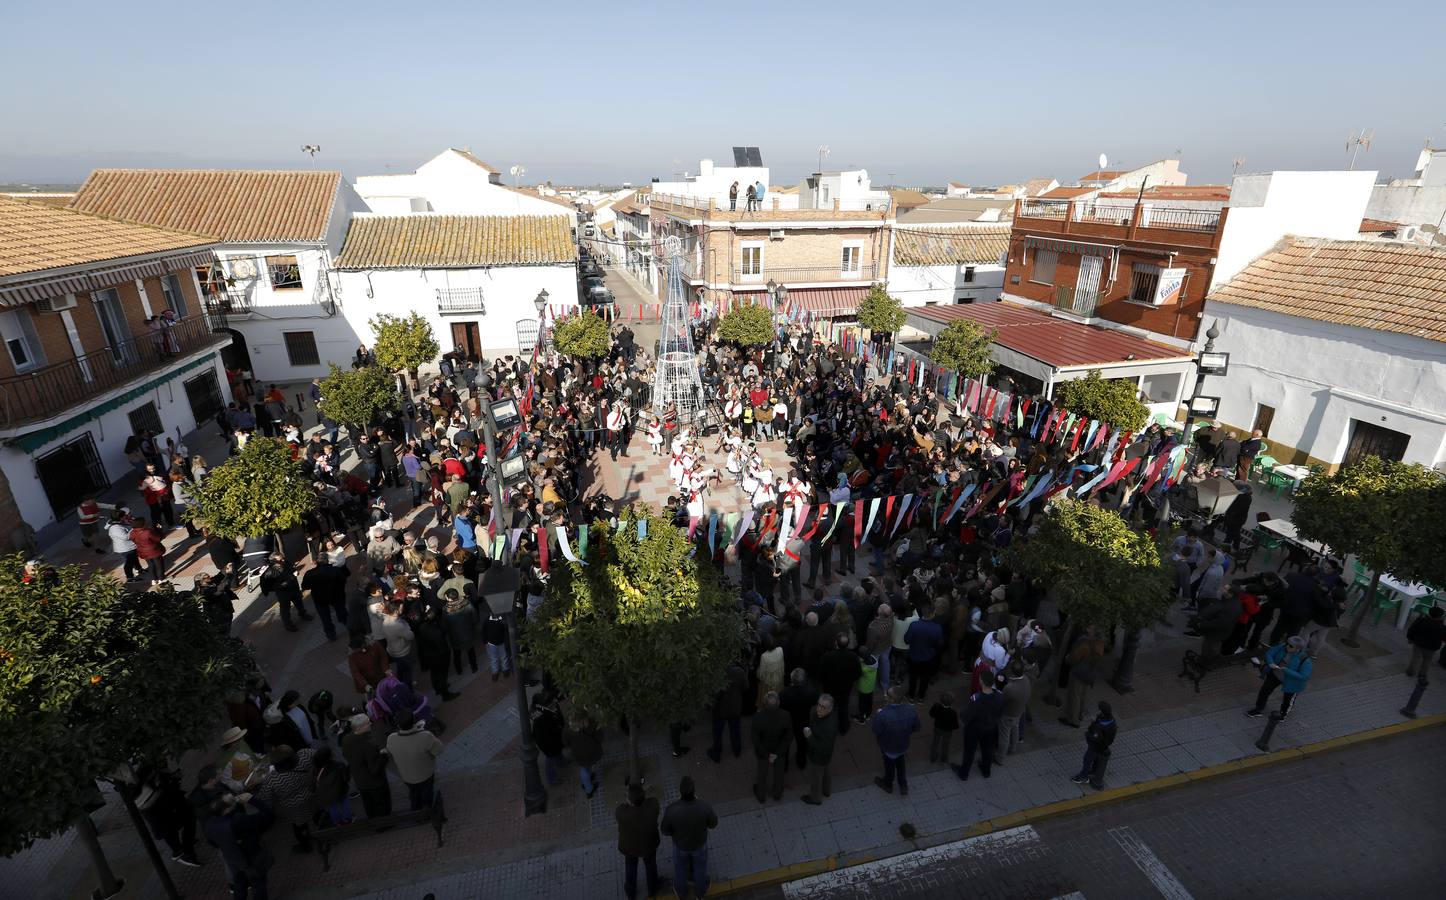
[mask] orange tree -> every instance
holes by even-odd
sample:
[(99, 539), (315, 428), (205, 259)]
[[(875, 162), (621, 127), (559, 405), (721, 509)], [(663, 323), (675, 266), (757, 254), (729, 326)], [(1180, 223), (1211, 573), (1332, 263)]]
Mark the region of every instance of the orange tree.
[(19, 555), (0, 560), (0, 776), (0, 856), (16, 853), (37, 840), (62, 832), (80, 818), (96, 795), (96, 780), (108, 778), (124, 763), (161, 765), (205, 741), (222, 712), (226, 693), (240, 686), (250, 662), (241, 642), (220, 635), (191, 596), (166, 590), (135, 594), (113, 577), (71, 565), (26, 583)]

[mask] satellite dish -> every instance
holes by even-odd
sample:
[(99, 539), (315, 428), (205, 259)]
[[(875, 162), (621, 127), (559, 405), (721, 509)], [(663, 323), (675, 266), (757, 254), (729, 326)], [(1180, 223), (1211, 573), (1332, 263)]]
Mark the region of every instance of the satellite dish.
[(1108, 162), (1106, 154), (1102, 153), (1098, 156), (1099, 170), (1103, 171), (1107, 168)]

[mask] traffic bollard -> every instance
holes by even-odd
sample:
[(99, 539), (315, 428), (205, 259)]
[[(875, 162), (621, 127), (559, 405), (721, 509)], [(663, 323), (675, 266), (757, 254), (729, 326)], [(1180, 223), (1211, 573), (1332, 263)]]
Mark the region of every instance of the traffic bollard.
[(1428, 684), (1424, 667), (1418, 678), (1406, 706), (1399, 711), (1403, 716), (1413, 719), (1417, 717), (1416, 709)]
[(1269, 745), (1275, 730), (1281, 720), (1278, 712), (1272, 712), (1269, 716), (1266, 726), (1260, 738), (1255, 744), (1258, 749), (1264, 752), (1271, 750)]

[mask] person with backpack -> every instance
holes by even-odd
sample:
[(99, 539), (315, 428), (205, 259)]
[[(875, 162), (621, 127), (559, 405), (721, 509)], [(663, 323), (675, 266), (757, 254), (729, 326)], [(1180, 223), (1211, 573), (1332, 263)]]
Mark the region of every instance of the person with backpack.
[(1092, 788), (1102, 789), (1105, 765), (1111, 752), (1110, 748), (1117, 734), (1117, 725), (1112, 713), (1111, 705), (1105, 700), (1098, 703), (1098, 714), (1090, 724), (1086, 732), (1086, 748), (1082, 761), (1080, 772), (1071, 779), (1075, 784), (1089, 783)]
[(1253, 707), (1246, 711), (1246, 716), (1254, 718), (1263, 715), (1265, 706), (1276, 688), (1281, 688), (1283, 695), (1278, 720), (1285, 721), (1296, 696), (1304, 690), (1312, 674), (1312, 662), (1307, 652), (1307, 639), (1295, 634), (1266, 652), (1260, 673), (1263, 682)]

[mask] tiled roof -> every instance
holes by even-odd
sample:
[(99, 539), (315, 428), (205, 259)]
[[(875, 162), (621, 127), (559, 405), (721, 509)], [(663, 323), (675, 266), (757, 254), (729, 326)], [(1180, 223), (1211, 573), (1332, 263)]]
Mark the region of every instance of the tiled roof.
[(1074, 187), (1069, 187), (1061, 186), (1038, 195), (1038, 199), (1072, 199), (1097, 190), (1096, 188), (1086, 186)]
[[(1230, 197), (1231, 185), (1163, 185), (1147, 188), (1143, 193), (1144, 200), (1165, 200), (1228, 201)], [(1140, 195), (1138, 191), (1113, 191), (1100, 194), (1102, 198), (1135, 198)]]
[(1367, 218), (1363, 218), (1359, 227), (1358, 232), (1363, 234), (1368, 233), (1376, 233), (1393, 232), (1402, 227), (1396, 223), (1382, 220)]
[(480, 167), (489, 173), (494, 174), (500, 174), (500, 170), (497, 169), (473, 155), (469, 150), (457, 148), (448, 148), (453, 152)]
[(211, 238), (84, 214), (47, 204), (0, 198), (0, 277), (21, 275), (65, 267), (99, 263), (148, 254), (205, 247), (215, 243)]
[(994, 343), (1057, 368), (1080, 368), (1126, 362), (1189, 359), (1189, 351), (1153, 342), (1116, 330), (1092, 326), (1056, 317), (1006, 301), (956, 305), (909, 308), (905, 310), (909, 318), (917, 317), (945, 325), (957, 319), (970, 319), (987, 331), (997, 330)]
[(171, 229), (209, 235), (226, 242), (324, 241), (342, 174), (335, 171), (96, 169), (81, 187), (71, 207), (76, 210)]
[(1009, 245), (1010, 225), (982, 227), (918, 230), (897, 230), (895, 237), (893, 265), (913, 266), (998, 264)]
[(1038, 196), (1048, 190), (1055, 181), (1053, 178), (1037, 178), (1027, 180), (1023, 185), (1025, 196), (1033, 198)]
[(0, 195), (11, 199), (60, 207), (68, 207), (75, 197), (75, 192), (18, 192), (5, 192)]
[(1330, 323), (1446, 341), (1446, 248), (1375, 240), (1334, 240), (1289, 236), (1209, 295), (1208, 300), (1260, 309)]
[(930, 203), (932, 199), (928, 195), (915, 190), (903, 188), (895, 188), (888, 191), (893, 201), (894, 209), (901, 209), (915, 208)]
[(950, 188), (967, 188), (968, 185), (958, 182), (954, 181), (950, 181), (947, 186)]
[(1110, 181), (1126, 174), (1128, 170), (1097, 170), (1082, 177), (1080, 181)]
[(336, 268), (345, 270), (384, 269), (462, 268), (515, 265), (543, 265), (575, 262), (576, 251), (568, 218), (560, 216), (506, 216), (411, 214), (390, 216), (357, 215), (351, 222)]
[(564, 208), (571, 212), (576, 213), (576, 208), (572, 202), (560, 196), (554, 195), (544, 195), (532, 188), (516, 188), (503, 184), (504, 188), (529, 197), (549, 202)]

